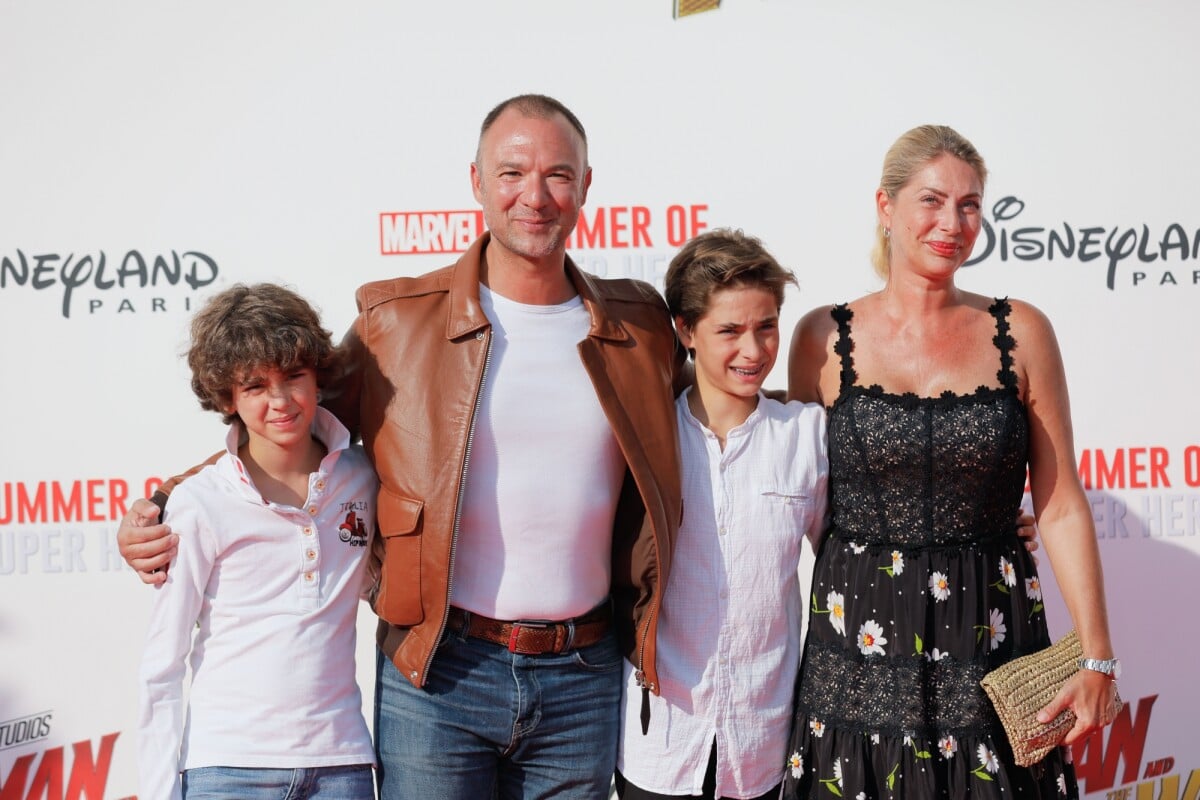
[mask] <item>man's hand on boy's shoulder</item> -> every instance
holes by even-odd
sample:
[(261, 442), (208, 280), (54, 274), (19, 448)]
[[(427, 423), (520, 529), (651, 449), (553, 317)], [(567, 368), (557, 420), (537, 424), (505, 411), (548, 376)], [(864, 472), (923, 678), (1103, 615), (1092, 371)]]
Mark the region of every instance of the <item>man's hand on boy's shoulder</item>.
[(145, 583), (155, 585), (165, 582), (167, 567), (177, 551), (178, 535), (172, 534), (167, 524), (157, 522), (160, 512), (159, 507), (148, 499), (137, 499), (122, 520), (117, 535), (119, 550), (125, 562), (137, 572), (139, 578)]

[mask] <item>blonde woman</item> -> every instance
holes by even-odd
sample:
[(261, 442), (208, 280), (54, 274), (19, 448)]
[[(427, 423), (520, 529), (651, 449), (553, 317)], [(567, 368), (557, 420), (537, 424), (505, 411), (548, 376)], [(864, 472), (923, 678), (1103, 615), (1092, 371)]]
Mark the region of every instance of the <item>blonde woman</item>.
[(829, 416), (831, 526), (816, 563), (810, 617), (788, 760), (785, 796), (868, 798), (1025, 798), (1078, 796), (1065, 748), (1029, 769), (1018, 767), (979, 681), (990, 668), (1050, 644), (1036, 567), (1011, 523), (1028, 475), (1041, 536), (1089, 662), (1043, 712), (1048, 719), (1069, 706), (1079, 718), (1065, 742), (1075, 742), (1107, 722), (1117, 666), (1109, 636), (1099, 560), (1090, 509), (1076, 474), (1065, 374), (1051, 324), (1038, 310), (1021, 301), (983, 297), (960, 289), (954, 282), (980, 231), (986, 168), (975, 147), (949, 127), (924, 125), (903, 135), (888, 152), (876, 199), (878, 230), (875, 264), (885, 288), (844, 305), (812, 311), (797, 325), (790, 354), (789, 396), (826, 406)]

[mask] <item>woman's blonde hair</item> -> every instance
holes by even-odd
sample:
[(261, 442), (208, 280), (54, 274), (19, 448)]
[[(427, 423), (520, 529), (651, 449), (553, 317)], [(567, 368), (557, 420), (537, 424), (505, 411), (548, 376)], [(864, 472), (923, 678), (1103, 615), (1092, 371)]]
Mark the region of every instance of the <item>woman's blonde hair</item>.
[[(955, 156), (969, 165), (979, 177), (981, 188), (986, 184), (987, 168), (981, 155), (967, 139), (950, 127), (941, 125), (922, 125), (910, 130), (897, 139), (885, 155), (880, 186), (889, 198), (894, 198), (916, 173), (930, 161), (945, 153)], [(871, 260), (876, 273), (885, 280), (889, 277), (890, 244), (883, 226), (877, 222)]]

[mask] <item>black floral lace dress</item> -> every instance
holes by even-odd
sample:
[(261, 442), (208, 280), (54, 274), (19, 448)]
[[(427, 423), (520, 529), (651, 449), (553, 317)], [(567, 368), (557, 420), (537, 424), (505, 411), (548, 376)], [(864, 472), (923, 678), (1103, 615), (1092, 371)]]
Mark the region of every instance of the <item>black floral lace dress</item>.
[(816, 561), (808, 633), (797, 691), (797, 707), (785, 778), (786, 798), (828, 798), (1076, 798), (1078, 791), (1066, 748), (1058, 748), (1033, 769), (1016, 766), (1002, 728), (978, 682), (992, 667), (1050, 644), (1035, 565), (1016, 535), (1015, 518), (1025, 485), (1028, 425), (1012, 365), (1007, 300), (997, 300), (989, 309), (996, 321), (1000, 387), (930, 398), (885, 393), (879, 386), (860, 387), (853, 365), (849, 307), (832, 309), (840, 331), (835, 351), (841, 358), (841, 390), (829, 413), (830, 502), (833, 524)]

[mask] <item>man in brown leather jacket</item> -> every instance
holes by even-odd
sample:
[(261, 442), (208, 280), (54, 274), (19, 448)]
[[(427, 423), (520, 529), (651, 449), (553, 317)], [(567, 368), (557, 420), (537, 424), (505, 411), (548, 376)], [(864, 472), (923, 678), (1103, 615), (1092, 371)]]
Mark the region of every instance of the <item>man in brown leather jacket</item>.
[[(489, 229), (456, 264), (423, 276), (368, 283), (357, 291), (359, 316), (342, 343), (350, 367), (339, 393), (326, 402), (361, 437), (381, 480), (377, 511), (384, 560), (375, 608), (380, 617), (375, 730), (383, 798), (604, 797), (614, 765), (624, 655), (647, 689), (657, 691), (654, 651), (656, 621), (681, 507), (672, 386), (682, 361), (663, 301), (650, 286), (628, 280), (602, 280), (578, 271), (564, 251), (591, 182), (585, 131), (573, 113), (552, 98), (526, 94), (498, 105), (484, 121), (470, 179)], [(171, 554), (156, 555), (165, 527), (134, 528), (153, 518), (140, 503), (121, 525), (121, 551), (146, 580)]]

